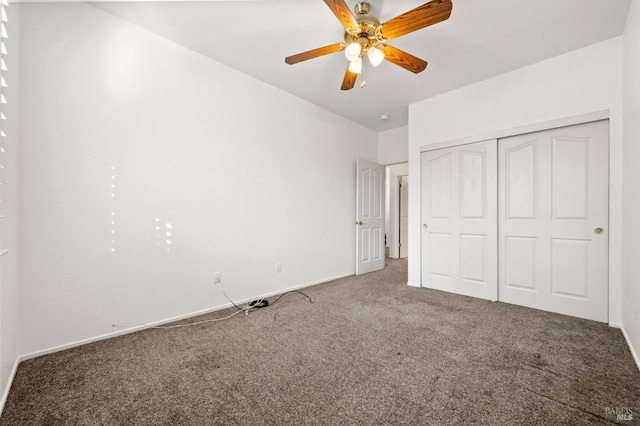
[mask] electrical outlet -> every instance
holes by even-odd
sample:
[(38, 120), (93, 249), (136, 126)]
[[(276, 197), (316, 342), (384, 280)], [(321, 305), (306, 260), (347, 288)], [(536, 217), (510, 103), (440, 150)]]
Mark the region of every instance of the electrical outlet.
[(221, 272), (215, 272), (214, 275), (214, 284), (220, 284), (222, 282), (221, 279)]
[(640, 320), (640, 305), (636, 304), (635, 307), (635, 319), (636, 321)]
[(282, 265), (281, 263), (277, 263), (276, 266), (276, 272), (279, 273), (282, 271)]

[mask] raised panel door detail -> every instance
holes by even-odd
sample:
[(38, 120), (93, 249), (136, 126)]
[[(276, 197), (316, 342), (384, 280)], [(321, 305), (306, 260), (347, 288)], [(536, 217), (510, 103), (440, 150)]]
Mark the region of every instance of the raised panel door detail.
[(505, 242), (505, 249), (506, 257), (505, 261), (506, 273), (506, 286), (535, 291), (536, 287), (536, 276), (535, 272), (536, 258), (536, 238), (516, 237), (506, 237)]
[(506, 191), (505, 198), (507, 219), (531, 219), (535, 217), (536, 195), (536, 145), (531, 141), (511, 149), (507, 150), (505, 154), (505, 160), (506, 180), (505, 185)]
[(589, 164), (588, 154), (589, 150), (589, 138), (554, 137), (552, 143), (553, 169), (552, 167), (553, 216), (557, 219), (583, 219), (587, 217), (587, 204)]
[(553, 295), (559, 295), (583, 298), (588, 298), (588, 277), (589, 241), (585, 240), (563, 239), (552, 239), (551, 287)]
[(485, 218), (485, 201), (487, 197), (485, 180), (486, 170), (486, 152), (474, 152), (462, 151), (460, 154), (460, 183), (461, 187), (460, 194), (460, 213), (462, 218), (470, 219), (473, 218)]
[(485, 283), (485, 253), (487, 249), (486, 244), (486, 236), (482, 235), (476, 235), (462, 234), (460, 237), (460, 277), (463, 280), (479, 283)]
[(361, 247), (360, 254), (361, 252), (360, 261), (363, 262), (369, 262), (371, 259), (371, 240), (370, 242), (371, 234), (371, 229), (367, 227), (360, 230), (361, 240), (360, 238), (361, 243)]
[(360, 217), (365, 218), (371, 218), (371, 169), (364, 169), (361, 173), (361, 177), (360, 181), (361, 185), (361, 196), (359, 201), (360, 203)]
[(383, 239), (382, 232), (381, 228), (376, 227), (372, 229), (373, 234), (372, 249), (372, 256), (373, 260), (379, 260), (383, 257), (382, 243)]
[(431, 274), (442, 277), (451, 277), (451, 235), (442, 233), (432, 233), (430, 236), (430, 243), (429, 247), (431, 255), (431, 264), (430, 266)]
[(373, 210), (372, 213), (374, 218), (382, 218), (384, 210), (384, 196), (383, 198), (384, 183), (383, 174), (380, 173), (374, 170), (372, 170), (373, 189), (372, 187)]
[(430, 216), (433, 218), (447, 218), (451, 217), (451, 163), (452, 157), (451, 153), (446, 153), (430, 162), (430, 180), (431, 184), (430, 191)]

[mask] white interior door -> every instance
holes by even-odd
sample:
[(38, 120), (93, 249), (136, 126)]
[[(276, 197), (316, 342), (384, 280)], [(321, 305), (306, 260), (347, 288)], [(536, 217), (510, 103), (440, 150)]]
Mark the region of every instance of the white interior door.
[(400, 216), (399, 225), (399, 240), (400, 248), (399, 258), (408, 258), (408, 197), (409, 179), (406, 175), (400, 177), (400, 189), (399, 193), (400, 197), (399, 206), (399, 218)]
[(497, 162), (496, 140), (425, 152), (421, 156), (421, 167), (422, 269), (421, 286), (491, 300), (497, 300)]
[(608, 316), (608, 121), (590, 123), (507, 138), (499, 140), (499, 195), (500, 199), (499, 268), (500, 285), (499, 300), (530, 307), (605, 322)]
[(364, 160), (358, 159), (357, 163), (356, 236), (356, 274), (358, 275), (384, 268), (384, 199), (384, 181), (385, 175), (384, 166)]

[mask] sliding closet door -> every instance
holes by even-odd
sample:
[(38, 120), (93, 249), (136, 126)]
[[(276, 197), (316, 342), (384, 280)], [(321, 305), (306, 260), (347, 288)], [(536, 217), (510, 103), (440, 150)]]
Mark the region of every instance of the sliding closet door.
[(498, 144), (499, 158), (499, 282), (499, 300), (538, 309), (606, 322), (608, 318), (608, 122), (601, 121), (501, 139)]
[(497, 300), (497, 163), (496, 140), (425, 152), (421, 156), (421, 169), (422, 267), (422, 286), (491, 300)]

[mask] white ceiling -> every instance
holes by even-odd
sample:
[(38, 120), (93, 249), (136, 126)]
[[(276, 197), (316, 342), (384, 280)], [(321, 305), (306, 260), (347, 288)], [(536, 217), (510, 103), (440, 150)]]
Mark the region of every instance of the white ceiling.
[[(272, 85), (334, 112), (373, 130), (384, 131), (407, 124), (409, 104), (548, 58), (622, 34), (631, 0), (453, 0), (453, 10), (449, 20), (398, 38), (388, 43), (429, 62), (427, 70), (416, 75), (386, 61), (377, 68), (365, 65), (364, 78), (367, 84), (365, 88), (359, 88), (359, 79), (354, 89), (345, 92), (339, 89), (348, 63), (342, 52), (314, 59), (291, 66), (283, 62), (286, 56), (343, 41), (343, 28), (322, 0), (261, 0), (255, 1), (189, 1), (99, 2), (92, 5)], [(370, 0), (373, 13), (383, 22), (422, 4), (425, 0)], [(391, 117), (384, 121), (380, 120), (381, 113)], [(347, 0), (352, 9), (356, 0)]]

